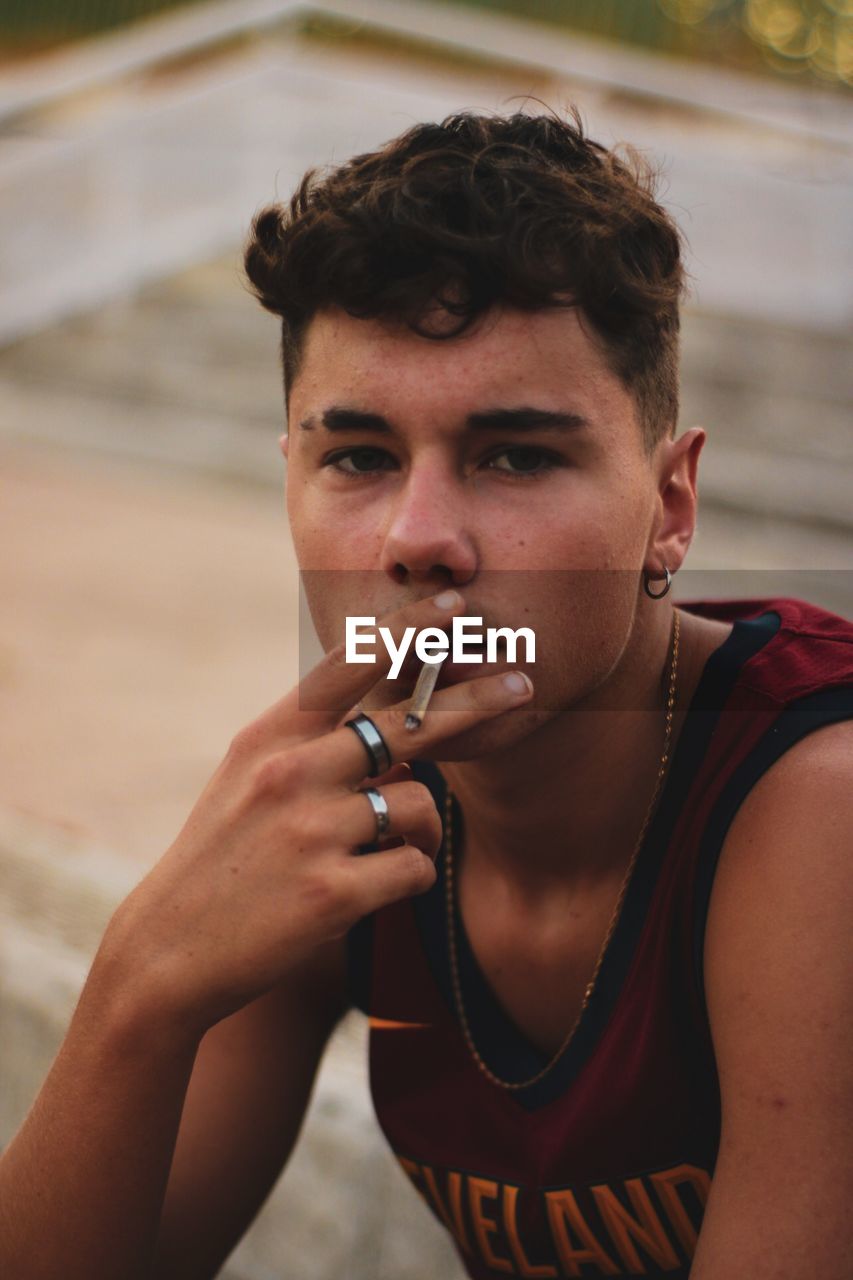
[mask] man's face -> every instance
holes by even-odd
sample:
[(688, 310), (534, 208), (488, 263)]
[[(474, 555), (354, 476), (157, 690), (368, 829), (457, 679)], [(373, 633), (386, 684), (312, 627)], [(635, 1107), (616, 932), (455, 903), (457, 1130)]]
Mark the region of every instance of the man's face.
[[(336, 308), (316, 315), (308, 329), (300, 371), (290, 391), (287, 502), (295, 547), (317, 633), (326, 649), (343, 638), (346, 615), (379, 615), (451, 584), (462, 589), (468, 615), (483, 616), (485, 626), (533, 627), (537, 641), (536, 664), (514, 663), (528, 671), (535, 684), (535, 699), (506, 726), (499, 720), (467, 735), (446, 758), (459, 758), (503, 747), (597, 688), (619, 662), (633, 626), (639, 580), (657, 496), (654, 471), (643, 451), (633, 398), (607, 366), (602, 349), (581, 324), (575, 310), (495, 310), (462, 337), (441, 341), (420, 337), (403, 325), (353, 318)], [(374, 707), (406, 697), (412, 687), (402, 679), (385, 683), (365, 706)], [(471, 666), (472, 677), (495, 668)]]

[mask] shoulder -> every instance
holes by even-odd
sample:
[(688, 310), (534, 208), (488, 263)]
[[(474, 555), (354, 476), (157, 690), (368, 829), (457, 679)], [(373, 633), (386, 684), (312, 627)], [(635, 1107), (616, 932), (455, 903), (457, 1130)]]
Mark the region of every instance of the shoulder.
[(762, 898), (772, 885), (795, 887), (798, 883), (808, 897), (818, 893), (820, 874), (847, 876), (853, 839), (853, 718), (819, 726), (793, 743), (771, 764), (747, 793), (733, 819), (722, 846), (709, 914), (706, 948), (713, 960), (736, 904), (750, 888), (762, 888)]
[[(727, 1023), (732, 987), (759, 980), (751, 960), (793, 944), (803, 961), (815, 960), (830, 944), (825, 930), (841, 927), (851, 906), (850, 888), (853, 859), (853, 719), (822, 726), (795, 743), (770, 766), (746, 795), (729, 828), (721, 850), (710, 903), (705, 938), (705, 980), (709, 1014), (719, 1029)], [(788, 970), (794, 958), (780, 955)], [(761, 979), (772, 984), (772, 974)]]
[[(790, 981), (795, 964), (804, 968), (823, 960), (823, 978), (834, 969), (833, 943), (844, 953), (853, 902), (851, 870), (853, 863), (853, 719), (821, 727), (795, 743), (758, 780), (740, 805), (723, 843), (710, 902), (705, 940), (705, 986), (715, 1043), (724, 1037), (732, 1015), (732, 998), (760, 985), (763, 998), (791, 999), (781, 990), (783, 973)], [(765, 964), (772, 958), (777, 962), (772, 971), (757, 969), (759, 960)], [(810, 990), (822, 976), (812, 973)]]
[[(849, 786), (853, 773), (853, 717), (817, 725), (786, 748), (753, 786), (741, 805), (727, 837), (726, 844), (742, 840), (746, 831), (757, 834), (754, 828), (764, 829), (769, 822), (785, 825), (774, 817), (775, 813), (783, 811), (793, 803), (791, 787), (798, 791), (817, 788), (823, 800), (831, 797), (834, 792), (839, 792), (838, 800), (843, 803), (845, 796), (845, 781)], [(795, 702), (790, 709), (793, 714), (799, 708)], [(820, 813), (815, 813), (814, 818), (820, 821)]]
[[(795, 966), (806, 970), (820, 960), (825, 964), (821, 974), (810, 973), (803, 997), (832, 972), (837, 962), (832, 949), (846, 950), (853, 898), (850, 873), (853, 862), (853, 719), (823, 726), (795, 743), (761, 776), (740, 805), (723, 842), (711, 897), (705, 940), (705, 986), (715, 1043), (723, 1041), (732, 1016), (732, 999), (747, 1000), (749, 990), (760, 989), (762, 998), (790, 1002), (792, 993), (783, 991), (783, 974), (790, 984)], [(773, 959), (772, 971), (765, 967)]]
[(853, 1265), (847, 1206), (853, 1189), (853, 1173), (846, 1139), (853, 1117), (853, 985), (849, 980), (849, 948), (853, 923), (853, 720), (823, 726), (795, 743), (764, 773), (742, 802), (724, 841), (710, 902), (705, 943), (705, 991), (720, 1084), (722, 1127), (718, 1164), (696, 1261), (695, 1280), (748, 1274), (756, 1280), (816, 1274), (841, 1279)]

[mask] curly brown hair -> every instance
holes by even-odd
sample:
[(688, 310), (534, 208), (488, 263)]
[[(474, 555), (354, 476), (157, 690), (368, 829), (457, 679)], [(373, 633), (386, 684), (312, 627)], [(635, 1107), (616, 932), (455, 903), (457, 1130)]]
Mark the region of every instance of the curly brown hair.
[[(575, 305), (602, 342), (608, 366), (634, 396), (646, 454), (677, 426), (679, 302), (686, 289), (679, 228), (655, 199), (656, 174), (634, 148), (624, 147), (625, 160), (587, 136), (578, 110), (570, 106), (567, 121), (555, 113), (498, 115), (464, 112), (411, 128), (376, 151), (363, 154), (325, 172), (309, 169), (288, 204), (270, 204), (255, 216), (243, 261), (253, 292), (264, 307), (281, 318), (285, 396), (298, 371), (306, 327), (317, 312), (334, 305), (359, 318), (385, 317), (406, 322), (416, 333), (439, 340), (457, 335), (496, 304), (531, 310)], [(437, 303), (459, 322), (440, 331), (424, 328), (424, 315)]]

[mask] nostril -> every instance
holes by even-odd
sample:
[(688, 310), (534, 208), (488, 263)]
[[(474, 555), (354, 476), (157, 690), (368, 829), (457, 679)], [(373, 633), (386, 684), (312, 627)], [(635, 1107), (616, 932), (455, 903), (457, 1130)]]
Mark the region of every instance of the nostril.
[(403, 562), (396, 562), (390, 571), (390, 575), (397, 584), (418, 584), (436, 592), (448, 587), (456, 586), (456, 576), (451, 568), (444, 564), (437, 563), (423, 569), (405, 565)]

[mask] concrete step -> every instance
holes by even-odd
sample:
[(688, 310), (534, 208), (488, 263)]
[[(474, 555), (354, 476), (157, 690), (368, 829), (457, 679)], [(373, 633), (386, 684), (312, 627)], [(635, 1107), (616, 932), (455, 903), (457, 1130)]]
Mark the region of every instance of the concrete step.
[[(81, 316), (0, 350), (0, 371), (16, 381), (51, 383), (67, 390), (93, 392), (133, 403), (142, 400), (240, 414), (244, 421), (270, 421), (270, 389), (275, 389), (276, 421), (279, 408), (278, 323), (249, 297), (238, 251)], [(684, 418), (707, 421), (721, 440), (739, 441), (758, 434), (795, 452), (853, 455), (853, 433), (848, 416), (853, 399), (853, 347), (849, 334), (822, 333), (689, 309), (683, 316), (682, 361)]]
[[(276, 485), (281, 479), (276, 442), (283, 425), (278, 322), (259, 307), (242, 282), (240, 252), (236, 251), (83, 316), (67, 320), (0, 350), (0, 434), (63, 443)], [(687, 309), (683, 319), (682, 429), (702, 424), (709, 436), (700, 464), (701, 494), (705, 505), (847, 530), (853, 529), (853, 432), (849, 421), (853, 398), (853, 368), (848, 337)]]
[(853, 430), (850, 416), (853, 405), (853, 335), (849, 331), (823, 332), (781, 324), (772, 324), (688, 308), (684, 314), (682, 346), (682, 420), (706, 421), (709, 430), (722, 441), (741, 444), (757, 440), (796, 452), (845, 459), (853, 458)]
[[(367, 1026), (362, 1016), (353, 1012), (338, 1025), (323, 1060), (300, 1139), (284, 1175), (241, 1244), (232, 1254), (221, 1280), (272, 1280), (286, 1274), (304, 1280), (327, 1280), (331, 1275), (374, 1280), (461, 1280), (463, 1273), (448, 1236), (430, 1215), (391, 1154), (375, 1122), (366, 1077)], [(133, 865), (109, 851), (0, 806), (0, 1041), (3, 1045), (3, 1087), (0, 1091), (0, 1149), (18, 1129), (59, 1048), (105, 924), (115, 907), (138, 877)]]

